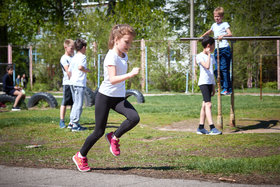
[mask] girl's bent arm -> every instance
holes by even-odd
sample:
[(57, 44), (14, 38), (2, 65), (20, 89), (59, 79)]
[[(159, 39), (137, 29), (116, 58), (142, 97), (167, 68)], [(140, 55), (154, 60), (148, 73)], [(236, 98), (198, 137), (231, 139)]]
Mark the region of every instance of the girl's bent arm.
[(115, 84), (119, 83), (133, 77), (139, 73), (139, 68), (133, 68), (133, 70), (129, 73), (121, 75), (116, 75), (116, 67), (112, 65), (109, 65), (108, 68), (108, 72), (110, 83), (114, 85)]

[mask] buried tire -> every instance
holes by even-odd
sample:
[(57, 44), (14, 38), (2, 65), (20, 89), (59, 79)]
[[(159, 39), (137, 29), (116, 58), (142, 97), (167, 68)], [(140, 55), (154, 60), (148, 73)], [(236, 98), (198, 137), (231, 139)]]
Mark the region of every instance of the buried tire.
[[(2, 94), (4, 95), (0, 95), (0, 102), (5, 104), (10, 103), (12, 105), (14, 104), (16, 97), (17, 96), (6, 95), (8, 94)], [(18, 104), (18, 106), (21, 106), (22, 108), (26, 108), (26, 103), (25, 105), (24, 100), (25, 99), (21, 98)]]
[(92, 91), (90, 88), (86, 87), (85, 92), (85, 105), (86, 107), (90, 107), (94, 105), (95, 105), (95, 98), (97, 91), (95, 90), (96, 91)]
[(14, 103), (15, 99), (15, 97), (5, 94), (1, 95), (0, 96), (0, 102), (5, 104), (6, 103)]
[(129, 89), (131, 90), (126, 90), (126, 97), (125, 95), (126, 99), (131, 96), (135, 96), (137, 99), (137, 103), (144, 103), (145, 101), (143, 94), (139, 91), (137, 90)]
[(44, 92), (40, 92), (38, 93), (37, 93), (32, 96), (31, 97), (28, 102), (27, 107), (30, 108), (36, 106), (39, 102), (40, 101), (46, 101), (49, 105), (52, 108), (56, 108), (58, 104), (57, 101), (54, 96), (48, 93)]

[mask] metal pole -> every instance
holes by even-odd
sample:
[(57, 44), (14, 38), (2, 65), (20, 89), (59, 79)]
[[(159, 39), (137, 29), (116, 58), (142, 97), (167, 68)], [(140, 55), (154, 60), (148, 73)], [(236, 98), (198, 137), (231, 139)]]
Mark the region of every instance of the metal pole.
[(190, 0), (190, 37), (193, 37), (194, 29), (194, 0)]
[[(190, 0), (190, 37), (193, 38), (194, 32), (194, 0)], [(195, 71), (195, 64), (193, 52), (194, 52), (193, 46), (193, 41), (191, 41), (190, 44), (190, 52), (192, 59), (192, 93), (194, 93), (194, 87)]]
[(31, 90), (32, 90), (33, 84), (33, 63), (32, 65), (33, 61), (32, 48), (32, 46), (30, 46), (29, 51), (29, 69), (30, 83)]
[(145, 82), (145, 71), (144, 73), (145, 67), (145, 40), (143, 39), (141, 39), (141, 91), (144, 92)]
[[(245, 37), (223, 37), (224, 40), (280, 40), (280, 36), (247, 36)], [(182, 41), (195, 40), (202, 40), (202, 38), (194, 37), (194, 38), (192, 37), (190, 38), (183, 38), (179, 39)], [(215, 39), (217, 39), (216, 37)]]
[(187, 70), (186, 75), (186, 88), (185, 93), (188, 93), (188, 78), (189, 70)]
[(192, 57), (192, 93), (194, 93), (194, 79), (195, 69), (194, 64), (193, 55), (191, 55)]
[(262, 53), (260, 56), (260, 100), (262, 100)]
[(232, 56), (231, 67), (231, 73), (232, 77), (231, 75), (232, 89), (231, 99), (230, 114), (230, 125), (231, 127), (235, 127), (235, 120), (234, 105), (234, 65), (233, 50), (233, 45), (235, 42), (236, 41), (231, 41), (231, 52)]
[(146, 93), (148, 93), (148, 68), (147, 55), (147, 46), (145, 46), (145, 58), (146, 56), (145, 60), (145, 64), (146, 76), (145, 81), (146, 79)]
[(278, 90), (280, 90), (280, 40), (277, 40), (277, 80), (278, 84), (277, 82), (278, 86)]
[(218, 92), (218, 108), (217, 123), (217, 127), (221, 129), (222, 131), (223, 127), (223, 121), (222, 112), (221, 97), (221, 93), (220, 76), (220, 66), (219, 49), (219, 40), (217, 40), (217, 76)]

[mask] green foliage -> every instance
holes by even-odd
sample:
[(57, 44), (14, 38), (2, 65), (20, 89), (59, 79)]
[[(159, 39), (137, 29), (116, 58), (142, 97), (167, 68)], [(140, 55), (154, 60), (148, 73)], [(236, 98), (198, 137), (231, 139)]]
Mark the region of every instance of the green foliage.
[(277, 89), (277, 82), (276, 81), (274, 82), (268, 82), (264, 83), (263, 87), (266, 88)]

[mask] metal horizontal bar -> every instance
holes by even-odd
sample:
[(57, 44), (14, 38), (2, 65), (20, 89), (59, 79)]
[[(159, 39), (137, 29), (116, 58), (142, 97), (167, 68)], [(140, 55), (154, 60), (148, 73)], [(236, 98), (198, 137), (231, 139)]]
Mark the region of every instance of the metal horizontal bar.
[[(245, 37), (223, 37), (223, 39), (230, 40), (280, 40), (280, 36), (249, 36)], [(197, 38), (182, 38), (179, 40), (183, 41), (196, 40), (201, 40), (204, 38), (200, 37), (201, 38), (195, 37)], [(214, 39), (218, 40), (217, 39), (217, 38), (214, 37)]]

